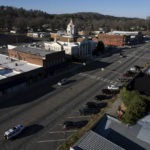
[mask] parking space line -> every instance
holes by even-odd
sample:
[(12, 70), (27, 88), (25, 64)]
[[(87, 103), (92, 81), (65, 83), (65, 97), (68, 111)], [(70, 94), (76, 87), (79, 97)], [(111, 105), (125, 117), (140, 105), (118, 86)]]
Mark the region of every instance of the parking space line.
[(65, 139), (59, 139), (57, 140), (51, 140), (39, 141), (36, 143), (40, 143), (53, 142), (57, 142), (61, 141), (59, 142), (67, 140)]
[[(81, 75), (81, 76), (86, 76), (89, 77), (90, 79), (100, 80), (104, 82), (107, 82), (107, 83), (114, 82), (116, 83), (115, 81), (110, 80), (106, 78), (100, 77), (99, 76), (89, 75), (89, 74), (80, 73), (79, 75)], [(110, 71), (110, 72), (112, 72), (112, 73), (117, 73), (118, 74), (118, 72), (115, 71)], [(120, 72), (119, 74), (121, 74)], [(108, 70), (109, 71), (109, 70)]]
[(69, 116), (71, 117), (66, 117), (69, 118), (90, 118), (92, 116)]
[(67, 131), (55, 131), (49, 132), (50, 134), (61, 133), (70, 133), (78, 131), (76, 130), (71, 130)]

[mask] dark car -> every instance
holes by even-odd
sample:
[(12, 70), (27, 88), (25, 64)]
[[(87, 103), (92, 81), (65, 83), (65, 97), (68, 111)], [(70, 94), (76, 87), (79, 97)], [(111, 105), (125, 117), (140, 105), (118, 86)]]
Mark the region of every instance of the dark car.
[(127, 73), (123, 74), (123, 77), (132, 77), (132, 75)]
[(127, 78), (120, 78), (119, 81), (122, 82), (129, 82), (131, 80)]
[(88, 108), (99, 108), (97, 103), (93, 102), (87, 102), (86, 104)]
[(100, 110), (96, 109), (88, 108), (81, 108), (83, 109), (79, 109), (80, 115), (90, 115), (99, 113)]
[(102, 108), (107, 106), (107, 103), (102, 103), (98, 104), (99, 108)]
[(96, 97), (95, 95), (95, 100), (101, 101), (107, 99), (112, 98), (110, 96), (102, 95), (97, 95)]
[(85, 120), (83, 121), (79, 121), (75, 122), (71, 121), (65, 121), (63, 125), (63, 128), (67, 129), (80, 128), (84, 127), (88, 122), (89, 121)]
[(131, 71), (127, 71), (124, 75), (123, 73), (123, 77), (134, 77), (136, 73)]
[(108, 104), (106, 103), (99, 103), (91, 102), (87, 102), (86, 104), (88, 108), (92, 108), (99, 109), (104, 107)]
[(129, 75), (133, 76), (137, 73), (131, 71), (127, 71), (127, 74), (131, 74)]
[(106, 89), (102, 89), (102, 93), (108, 95), (114, 95), (119, 93), (119, 90), (112, 90)]
[(138, 70), (139, 70), (143, 67), (141, 67), (137, 65), (133, 66)]
[(112, 94), (111, 90), (107, 89), (106, 89), (102, 89), (102, 93), (105, 94), (109, 94), (107, 95)]

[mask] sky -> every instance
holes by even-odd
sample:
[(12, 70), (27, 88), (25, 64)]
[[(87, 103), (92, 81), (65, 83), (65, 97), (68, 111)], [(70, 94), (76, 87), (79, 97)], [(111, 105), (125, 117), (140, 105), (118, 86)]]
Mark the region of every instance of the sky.
[(122, 17), (132, 17), (145, 18), (148, 16), (150, 16), (150, 0), (0, 0), (0, 5), (18, 7), (18, 8), (22, 7), (28, 10), (31, 9), (36, 9), (44, 11), (51, 14), (74, 13), (77, 12), (95, 12), (106, 15), (110, 15)]

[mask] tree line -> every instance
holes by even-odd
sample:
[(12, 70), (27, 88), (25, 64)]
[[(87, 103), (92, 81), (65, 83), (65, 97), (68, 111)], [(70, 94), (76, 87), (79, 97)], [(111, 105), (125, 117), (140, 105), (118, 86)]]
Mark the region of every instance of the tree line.
[(117, 17), (88, 12), (69, 14), (59, 14), (61, 15), (55, 14), (49, 14), (45, 12), (38, 10), (26, 10), (22, 8), (18, 8), (6, 6), (0, 6), (0, 29), (4, 29), (9, 30), (16, 28), (23, 32), (26, 32), (29, 27), (34, 29), (35, 31), (40, 28), (40, 29), (44, 29), (43, 28), (44, 23), (46, 25), (53, 30), (56, 29), (66, 29), (66, 27), (71, 18), (73, 19), (75, 25), (77, 26), (78, 30), (91, 31), (100, 29), (98, 28), (100, 27), (112, 29), (111, 28), (118, 30), (131, 30), (131, 27), (138, 28), (147, 28), (147, 24), (145, 23), (145, 19), (135, 18)]

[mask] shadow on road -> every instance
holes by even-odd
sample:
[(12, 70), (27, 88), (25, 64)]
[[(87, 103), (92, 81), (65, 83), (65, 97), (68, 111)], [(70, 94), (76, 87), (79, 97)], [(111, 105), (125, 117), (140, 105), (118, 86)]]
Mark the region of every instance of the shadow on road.
[[(44, 80), (42, 81), (38, 81), (37, 85), (31, 85), (31, 87), (24, 89), (21, 90), (13, 93), (13, 94), (8, 95), (0, 100), (0, 109), (1, 109), (14, 106), (23, 104), (28, 103), (34, 101), (43, 96), (55, 90), (55, 88), (51, 87), (55, 84), (56, 84), (64, 78), (69, 78), (79, 73), (84, 72), (95, 70), (102, 68), (105, 68), (111, 64), (112, 63), (108, 63), (99, 61), (95, 61), (85, 66), (82, 67), (82, 66), (78, 69), (74, 71), (67, 72), (61, 75), (55, 77), (55, 75), (49, 79)], [(68, 85), (75, 82), (77, 80), (69, 80), (68, 83), (65, 83)]]
[(21, 138), (26, 138), (24, 137), (30, 136), (37, 133), (38, 132), (44, 128), (44, 126), (38, 124), (34, 124), (29, 126), (28, 126), (21, 132), (23, 133), (20, 133), (17, 137), (13, 138), (13, 140)]
[(22, 91), (19, 93), (20, 92), (16, 93), (14, 94), (16, 95), (13, 95), (2, 102), (0, 104), (0, 109), (13, 106), (18, 105), (24, 104), (27, 103), (34, 101), (48, 93), (53, 91), (55, 89), (51, 87), (46, 86), (48, 87), (43, 89), (42, 87), (35, 88), (37, 89), (31, 89), (33, 90), (24, 93), (24, 91)]
[(94, 61), (94, 62), (84, 67), (83, 68), (80, 72), (92, 71), (98, 69), (102, 68), (106, 68), (108, 66), (112, 64), (113, 63), (109, 63), (100, 61)]

